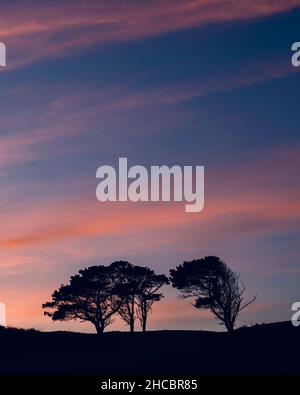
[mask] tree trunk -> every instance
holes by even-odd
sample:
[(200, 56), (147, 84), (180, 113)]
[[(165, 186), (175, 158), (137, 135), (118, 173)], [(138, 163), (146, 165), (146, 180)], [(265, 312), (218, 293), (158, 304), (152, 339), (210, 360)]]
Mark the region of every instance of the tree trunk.
[(147, 305), (145, 300), (144, 300), (141, 307), (142, 323), (141, 321), (142, 327), (142, 331), (145, 332), (146, 332), (147, 316)]
[(130, 324), (130, 332), (134, 332), (134, 319), (131, 319)]
[(130, 332), (134, 332), (135, 316), (135, 299), (134, 294), (131, 301), (130, 318)]
[(226, 323), (225, 325), (228, 332), (228, 333), (232, 333), (234, 330), (234, 322), (228, 322), (230, 323)]
[(94, 326), (95, 324), (96, 331), (98, 335), (99, 335), (103, 334), (104, 330), (104, 326), (99, 324), (100, 323), (95, 323)]
[(145, 332), (146, 332), (146, 326), (147, 320), (147, 316), (144, 316), (142, 322), (142, 331)]

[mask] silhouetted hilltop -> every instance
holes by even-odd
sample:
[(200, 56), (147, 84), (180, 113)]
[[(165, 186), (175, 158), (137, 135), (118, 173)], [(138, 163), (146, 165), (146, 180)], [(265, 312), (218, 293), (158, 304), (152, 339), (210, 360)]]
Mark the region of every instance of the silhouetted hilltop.
[(217, 373), (300, 373), (300, 366), (296, 349), (300, 334), (300, 328), (293, 327), (290, 322), (281, 322), (240, 328), (232, 334), (216, 332), (196, 331), (155, 331), (143, 333), (139, 332), (132, 333), (124, 332), (107, 332), (102, 335), (62, 332), (43, 332), (10, 328), (6, 329), (0, 328), (0, 341), (1, 351), (0, 374), (31, 374), (100, 373), (147, 373), (182, 373), (198, 374)]
[(253, 333), (263, 333), (267, 331), (269, 333), (273, 332), (278, 334), (279, 333), (294, 333), (296, 328), (292, 325), (290, 321), (282, 321), (284, 322), (266, 323), (256, 324), (252, 326), (248, 327), (247, 326), (241, 327), (236, 330), (236, 333), (246, 332)]

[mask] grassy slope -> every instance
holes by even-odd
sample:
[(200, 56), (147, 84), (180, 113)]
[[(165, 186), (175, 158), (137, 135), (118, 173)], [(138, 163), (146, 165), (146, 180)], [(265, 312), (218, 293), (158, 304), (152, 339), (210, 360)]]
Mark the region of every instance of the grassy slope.
[(144, 333), (109, 332), (101, 336), (77, 333), (51, 332), (47, 333), (12, 329), (0, 329), (1, 360), (0, 365), (0, 374), (21, 374), (76, 373), (143, 373), (147, 374), (156, 373), (259, 373), (300, 373), (300, 364), (298, 360), (298, 354), (300, 339), (300, 328), (295, 328), (288, 322), (256, 326), (238, 330), (234, 334), (194, 331), (157, 331)]

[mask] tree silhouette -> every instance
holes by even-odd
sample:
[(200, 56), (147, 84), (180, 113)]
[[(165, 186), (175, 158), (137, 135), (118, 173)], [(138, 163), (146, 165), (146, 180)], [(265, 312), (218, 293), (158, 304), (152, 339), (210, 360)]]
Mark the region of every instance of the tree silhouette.
[(169, 283), (168, 278), (164, 275), (156, 275), (153, 270), (146, 267), (135, 266), (128, 262), (124, 261), (117, 261), (108, 266), (93, 266), (79, 271), (79, 274), (71, 277), (69, 285), (63, 285), (53, 293), (51, 302), (47, 302), (41, 306), (48, 310), (43, 313), (50, 317), (55, 321), (62, 321), (76, 319), (83, 321), (88, 321), (95, 325), (97, 333), (102, 333), (106, 327), (114, 321), (117, 314), (129, 325), (130, 331), (134, 332), (134, 326), (136, 318), (140, 320), (143, 331), (146, 331), (147, 318), (154, 302), (158, 301), (164, 296), (157, 292), (163, 285)]
[(113, 269), (109, 266), (93, 266), (79, 271), (79, 274), (72, 276), (69, 285), (63, 285), (53, 293), (51, 302), (47, 302), (41, 306), (45, 309), (51, 310), (43, 313), (50, 317), (55, 321), (62, 321), (76, 319), (83, 321), (89, 321), (94, 325), (98, 334), (102, 333), (106, 327), (114, 321), (114, 316), (119, 309), (122, 303), (122, 299), (116, 290), (117, 286), (116, 280)]
[(173, 287), (181, 291), (183, 297), (195, 297), (194, 307), (199, 308), (209, 309), (226, 329), (231, 333), (234, 329), (236, 321), (240, 313), (257, 298), (255, 297), (245, 303), (243, 296), (246, 288), (241, 282), (238, 274), (232, 271), (220, 258), (213, 256), (209, 256), (201, 259), (185, 262), (181, 265), (170, 271), (170, 279)]
[(139, 279), (137, 276), (137, 266), (133, 266), (131, 263), (124, 261), (117, 261), (111, 264), (118, 283), (117, 290), (118, 293), (122, 299), (122, 302), (118, 311), (119, 316), (129, 325), (130, 332), (134, 332), (135, 322), (137, 317), (136, 312), (136, 299), (139, 292)]
[(147, 330), (146, 329), (148, 314), (155, 302), (161, 300), (164, 294), (156, 292), (165, 284), (169, 283), (168, 278), (164, 275), (158, 275), (152, 270), (150, 268), (132, 265), (130, 262), (118, 261), (111, 264), (116, 277), (116, 281), (118, 284), (117, 291), (122, 300), (121, 306), (118, 311), (119, 316), (129, 325), (131, 333), (134, 331), (135, 320), (138, 318), (141, 324), (143, 332)]
[(152, 309), (153, 304), (158, 301), (160, 301), (164, 294), (157, 292), (164, 285), (169, 283), (168, 278), (164, 275), (158, 275), (152, 270), (146, 267), (136, 267), (136, 275), (138, 279), (139, 283), (139, 291), (137, 295), (137, 316), (140, 321), (142, 328), (143, 332), (147, 331), (146, 330), (147, 322), (148, 318), (148, 314)]

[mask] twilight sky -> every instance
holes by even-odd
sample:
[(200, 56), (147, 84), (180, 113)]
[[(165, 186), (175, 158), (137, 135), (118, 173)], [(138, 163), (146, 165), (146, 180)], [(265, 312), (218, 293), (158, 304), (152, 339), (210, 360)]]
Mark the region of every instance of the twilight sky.
[[(249, 295), (258, 294), (258, 299), (241, 317), (240, 324), (289, 320), (291, 304), (300, 298), (299, 232), (300, 218), (300, 138), (299, 134), (300, 70), (291, 66), (291, 44), (300, 40), (300, 0), (185, 0), (121, 1), (71, 0), (67, 1), (3, 0), (0, 4), (0, 40), (7, 45), (7, 68), (0, 68), (0, 211), (1, 215), (0, 242), (0, 301), (6, 303), (8, 325), (22, 327), (34, 327), (46, 330), (70, 330), (93, 331), (92, 326), (75, 323), (54, 323), (42, 313), (41, 304), (50, 298), (53, 291), (81, 268), (96, 264), (108, 264), (117, 259), (128, 260), (137, 265), (148, 265), (159, 273), (165, 273), (185, 260), (218, 254), (232, 269), (240, 273)], [(188, 214), (181, 203), (99, 203), (96, 199), (96, 170), (100, 165), (109, 164), (116, 166), (120, 156), (128, 157), (129, 165), (205, 165), (205, 207), (202, 213)], [(155, 305), (148, 329), (220, 329), (213, 317), (207, 312), (194, 309), (188, 300), (178, 300), (176, 291), (166, 286), (164, 300)], [(117, 322), (108, 329), (127, 329), (123, 322)]]

